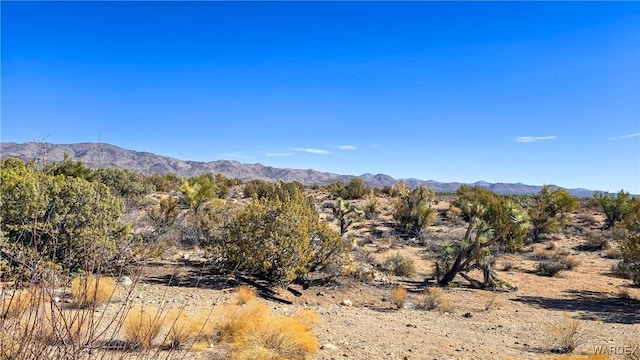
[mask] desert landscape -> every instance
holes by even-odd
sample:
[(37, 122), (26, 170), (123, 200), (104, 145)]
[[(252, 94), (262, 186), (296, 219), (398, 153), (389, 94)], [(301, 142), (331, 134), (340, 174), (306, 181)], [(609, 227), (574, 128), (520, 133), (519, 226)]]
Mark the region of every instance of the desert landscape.
[[(127, 170), (91, 169), (67, 157), (40, 171), (35, 164), (5, 158), (2, 165), (3, 227), (2, 259), (4, 268), (1, 356), (8, 359), (39, 358), (316, 359), (570, 359), (638, 358), (640, 326), (640, 290), (633, 281), (634, 267), (624, 268), (619, 263), (634, 264), (625, 240), (637, 241), (637, 228), (622, 240), (619, 230), (637, 215), (637, 200), (622, 193), (576, 199), (563, 190), (549, 187), (530, 195), (497, 195), (482, 187), (464, 186), (452, 193), (435, 193), (426, 186), (411, 189), (403, 182), (383, 188), (368, 188), (360, 178), (320, 185), (253, 180), (245, 182), (211, 175), (180, 179), (172, 175), (143, 175)], [(73, 224), (71, 217), (80, 207), (15, 224), (15, 212), (26, 211), (13, 201), (23, 196), (32, 176), (54, 176), (68, 183), (73, 179), (85, 185), (103, 183), (125, 207), (115, 223), (126, 226), (128, 235), (114, 240), (115, 251), (106, 257), (103, 250), (65, 243), (55, 221)], [(237, 235), (244, 244), (257, 231), (270, 239), (279, 237), (265, 228), (300, 240), (299, 227), (329, 230), (330, 238), (345, 248), (318, 267), (298, 269), (301, 252), (288, 264), (282, 254), (301, 245), (285, 238), (286, 247), (269, 250), (272, 242), (244, 249), (240, 256), (258, 258), (267, 253), (268, 270), (260, 271), (262, 264), (249, 266), (248, 257), (226, 262), (236, 254), (225, 248)], [(497, 204), (512, 206), (523, 214), (521, 242), (509, 247), (506, 238), (498, 241), (487, 214)], [(464, 243), (481, 238), (476, 265), (460, 270), (448, 284), (440, 283), (453, 262), (442, 258), (450, 248), (455, 256), (471, 246)], [(302, 220), (305, 214), (287, 206), (299, 197), (317, 221), (281, 230), (281, 226)], [(78, 257), (78, 263), (49, 263), (59, 255), (45, 247), (32, 247), (49, 238), (56, 239), (65, 259)], [(617, 199), (628, 209), (620, 220), (612, 219), (609, 205)], [(535, 208), (562, 207), (541, 226)], [(277, 212), (286, 222), (271, 217), (262, 224), (260, 205)], [(480, 212), (465, 201), (485, 204)], [(482, 278), (484, 270), (491, 274), (489, 283)], [(87, 205), (106, 211), (99, 202)], [(515, 221), (508, 229), (517, 236)], [(53, 197), (42, 210), (53, 206)]]

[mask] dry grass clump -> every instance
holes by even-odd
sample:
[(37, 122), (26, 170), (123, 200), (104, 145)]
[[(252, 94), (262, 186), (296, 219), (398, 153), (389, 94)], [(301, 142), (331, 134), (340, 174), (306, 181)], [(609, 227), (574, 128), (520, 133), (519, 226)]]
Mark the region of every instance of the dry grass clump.
[(391, 294), (392, 300), (397, 307), (398, 308), (402, 308), (406, 299), (407, 293), (407, 289), (403, 287), (399, 286), (396, 286), (391, 289)]
[(269, 321), (242, 334), (236, 339), (232, 355), (232, 359), (240, 360), (293, 359), (297, 359), (301, 360), (308, 359), (318, 351), (318, 345), (315, 336), (309, 332), (301, 322), (296, 318), (284, 316), (278, 316), (269, 318)]
[(0, 310), (0, 316), (7, 317), (20, 316), (28, 309), (37, 307), (42, 299), (37, 290), (29, 289), (24, 290), (17, 290), (9, 296), (2, 299), (2, 306)]
[(309, 331), (319, 322), (319, 316), (313, 309), (302, 309), (293, 316), (270, 316), (267, 305), (252, 301), (244, 305), (230, 304), (224, 306), (216, 313), (217, 322), (213, 329), (213, 337), (220, 342), (232, 343), (233, 347), (230, 358), (239, 360), (250, 359), (254, 360), (273, 359), (308, 359), (317, 352), (318, 346), (315, 336)]
[(293, 316), (305, 327), (305, 329), (310, 330), (314, 328), (318, 324), (320, 320), (320, 316), (315, 310), (309, 308), (301, 309)]
[(586, 339), (586, 330), (580, 320), (570, 318), (566, 312), (557, 324), (552, 325), (546, 329), (546, 334), (551, 344), (551, 351), (563, 354), (573, 352), (576, 348), (584, 343)]
[(88, 276), (75, 277), (71, 282), (70, 291), (78, 307), (85, 307), (105, 303), (110, 301), (114, 294), (116, 289), (116, 281), (114, 278), (102, 276), (98, 277), (92, 275)]
[(189, 314), (183, 309), (173, 309), (168, 312), (164, 322), (170, 324), (170, 329), (167, 337), (170, 343), (170, 347), (174, 349), (180, 349), (184, 347), (187, 342), (197, 339), (200, 335), (204, 334), (205, 328), (209, 314), (207, 313), (200, 313), (193, 316)]
[(245, 285), (239, 286), (236, 291), (237, 303), (237, 304), (242, 305), (254, 300), (256, 297), (257, 292), (255, 288)]
[(447, 297), (439, 287), (431, 287), (423, 292), (421, 300), (418, 306), (422, 309), (427, 310), (433, 310), (438, 309), (442, 312), (453, 312), (454, 306), (449, 297)]
[(221, 342), (234, 342), (236, 338), (240, 336), (245, 332), (251, 331), (252, 328), (258, 328), (269, 320), (269, 312), (266, 305), (254, 302), (250, 302), (243, 306), (233, 305), (228, 305), (223, 309), (220, 318), (216, 324), (214, 330), (214, 334), (216, 339)]
[(122, 327), (124, 333), (125, 341), (142, 349), (148, 349), (151, 345), (153, 341), (158, 335), (164, 323), (165, 319), (158, 308), (150, 306), (145, 307), (142, 306), (132, 307), (127, 314)]

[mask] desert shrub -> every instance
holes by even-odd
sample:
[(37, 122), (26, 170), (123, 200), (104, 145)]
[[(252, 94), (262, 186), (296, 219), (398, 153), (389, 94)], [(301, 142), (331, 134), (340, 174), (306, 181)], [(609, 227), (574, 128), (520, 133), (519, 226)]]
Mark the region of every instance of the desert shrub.
[(580, 250), (587, 251), (597, 251), (604, 250), (609, 247), (609, 241), (603, 232), (599, 231), (598, 232), (594, 231), (589, 231), (584, 233), (584, 242), (579, 246)]
[(394, 254), (387, 257), (383, 263), (383, 267), (387, 272), (396, 276), (409, 277), (414, 275), (416, 270), (414, 260), (397, 252)]
[(407, 293), (407, 289), (403, 287), (399, 286), (394, 286), (391, 290), (391, 297), (393, 302), (396, 306), (397, 308), (401, 308), (403, 305), (406, 299)]
[(332, 264), (342, 265), (347, 260), (348, 244), (342, 241), (339, 235), (325, 223), (321, 222), (312, 202), (299, 192), (295, 192), (285, 199), (254, 198), (251, 203), (237, 211), (234, 215), (222, 220), (223, 224), (214, 231), (207, 230), (209, 250), (212, 254), (218, 254), (220, 262), (228, 268), (252, 273), (273, 282), (285, 284), (304, 277), (310, 272)]
[(564, 354), (573, 352), (575, 349), (586, 341), (587, 332), (580, 320), (570, 318), (566, 312), (558, 323), (552, 325), (546, 329), (546, 334), (551, 346), (551, 351)]
[(175, 224), (180, 214), (179, 203), (177, 198), (173, 196), (167, 196), (161, 198), (157, 206), (152, 206), (147, 209), (146, 214), (147, 217), (154, 229), (154, 233), (159, 236), (169, 231)]
[(613, 234), (620, 246), (620, 251), (622, 255), (621, 268), (625, 270), (626, 276), (634, 281), (638, 285), (640, 285), (640, 198), (636, 198), (629, 202), (624, 216), (619, 222), (615, 224)]
[(566, 270), (572, 270), (578, 266), (581, 262), (577, 257), (573, 257), (567, 256), (569, 257), (564, 257), (561, 261), (564, 265)]
[(87, 276), (79, 276), (72, 279), (70, 286), (70, 290), (75, 302), (76, 306), (81, 307), (85, 307), (98, 304), (102, 304), (110, 301), (115, 294), (116, 286), (116, 282), (114, 278), (104, 276), (98, 277), (91, 275)]
[(245, 285), (241, 285), (243, 286), (238, 287), (236, 291), (237, 302), (240, 306), (254, 300), (256, 297), (256, 293), (257, 293), (255, 288)]
[(143, 175), (127, 169), (99, 169), (95, 171), (97, 181), (105, 185), (110, 189), (111, 193), (125, 200), (129, 205), (136, 204), (146, 195), (152, 192), (152, 185), (148, 183)]
[(451, 205), (447, 211), (446, 213), (446, 217), (447, 221), (457, 225), (461, 223), (462, 210), (454, 205)]
[(151, 306), (137, 306), (131, 308), (127, 314), (122, 327), (122, 331), (124, 332), (124, 337), (127, 342), (142, 349), (148, 349), (151, 345), (153, 341), (159, 334), (165, 320), (163, 315), (158, 308)]
[(538, 241), (542, 235), (555, 233), (563, 229), (567, 222), (569, 213), (577, 210), (579, 203), (577, 199), (573, 197), (564, 189), (558, 189), (552, 190), (551, 186), (544, 186), (538, 194), (534, 196), (532, 205), (528, 209), (528, 213), (531, 223), (530, 229), (534, 241)]
[(566, 269), (566, 265), (563, 262), (554, 260), (542, 260), (537, 265), (537, 270), (539, 274), (552, 277), (559, 273), (561, 271)]
[(172, 173), (167, 174), (163, 175), (156, 174), (146, 177), (146, 182), (158, 192), (163, 192), (168, 193), (174, 191), (178, 191), (180, 183), (180, 179), (177, 175)]
[(113, 268), (130, 265), (130, 227), (118, 222), (123, 210), (123, 203), (110, 192), (105, 185), (88, 181), (80, 177), (70, 177), (63, 175), (54, 176), (37, 169), (31, 164), (26, 165), (17, 159), (4, 159), (0, 166), (0, 194), (2, 205), (0, 209), (0, 249), (2, 257), (13, 273), (32, 278), (34, 270), (47, 263), (68, 271), (87, 270), (94, 271), (99, 263), (102, 268)]
[(349, 200), (359, 199), (363, 197), (367, 192), (367, 190), (362, 179), (358, 177), (353, 177), (346, 186), (342, 180), (337, 180), (330, 184), (328, 188), (330, 192), (334, 198), (339, 198)]
[(608, 193), (595, 193), (592, 201), (600, 207), (604, 211), (605, 217), (605, 228), (612, 228), (615, 224), (617, 222), (622, 220), (627, 212), (629, 204), (631, 200), (630, 194), (622, 190), (615, 195)]
[(410, 236), (417, 236), (422, 229), (432, 224), (437, 215), (437, 210), (430, 205), (436, 195), (429, 187), (425, 185), (410, 191), (405, 182), (399, 182), (396, 186), (400, 195), (394, 202), (393, 217), (397, 224), (399, 229)]
[(444, 294), (441, 288), (437, 287), (431, 287), (422, 291), (422, 295), (418, 304), (418, 308), (425, 310), (433, 310), (437, 309), (443, 312), (453, 312), (454, 306), (449, 297)]
[(368, 219), (372, 219), (376, 218), (380, 211), (379, 206), (379, 202), (373, 190), (370, 190), (367, 195), (367, 201), (364, 206), (364, 210), (366, 218)]
[(358, 177), (353, 177), (350, 181), (346, 188), (346, 196), (345, 198), (350, 200), (355, 199), (360, 199), (365, 195), (367, 191), (364, 185), (364, 180)]
[(256, 179), (248, 182), (244, 187), (243, 194), (245, 198), (256, 198), (260, 199), (264, 198), (269, 199), (278, 199), (282, 201), (300, 193), (305, 186), (298, 182), (286, 182), (282, 181), (272, 182)]
[(503, 271), (509, 271), (513, 269), (514, 268), (514, 264), (513, 263), (509, 261), (505, 261), (503, 264)]
[(214, 176), (210, 174), (206, 174), (193, 178), (186, 178), (182, 179), (178, 190), (183, 194), (184, 200), (194, 213), (197, 213), (204, 209), (209, 203), (216, 199), (219, 199), (225, 196), (228, 190), (228, 185), (225, 178), (222, 179), (217, 176)]

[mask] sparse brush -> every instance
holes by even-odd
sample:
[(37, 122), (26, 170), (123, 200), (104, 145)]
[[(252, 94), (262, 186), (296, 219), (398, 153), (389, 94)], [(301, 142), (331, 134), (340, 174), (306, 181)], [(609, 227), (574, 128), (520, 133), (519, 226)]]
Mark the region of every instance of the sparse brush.
[(298, 320), (305, 328), (306, 330), (310, 330), (314, 328), (318, 324), (320, 320), (320, 315), (314, 310), (309, 308), (305, 308), (299, 310), (293, 317)]
[(549, 327), (547, 330), (547, 335), (552, 346), (551, 351), (564, 354), (573, 352), (576, 348), (585, 342), (586, 332), (580, 320), (570, 318), (568, 314), (564, 312), (562, 320), (558, 323)]
[(391, 296), (394, 303), (398, 309), (402, 308), (406, 299), (407, 293), (407, 289), (401, 286), (396, 286), (392, 288), (391, 292)]
[(269, 359), (308, 359), (318, 351), (318, 345), (315, 336), (309, 332), (301, 322), (296, 318), (284, 316), (277, 316), (271, 318), (266, 322), (242, 334), (236, 339), (232, 359), (254, 359), (258, 360)]
[(422, 302), (419, 304), (420, 308), (427, 310), (433, 310), (438, 308), (442, 305), (444, 298), (442, 290), (438, 287), (431, 287), (423, 291)]
[(580, 247), (581, 250), (588, 251), (595, 251), (604, 250), (609, 247), (609, 242), (607, 238), (601, 231), (599, 232), (589, 231), (584, 234), (585, 239), (583, 243)]
[(609, 259), (621, 259), (622, 257), (622, 253), (619, 248), (615, 247), (610, 247), (606, 249), (604, 253), (604, 256)]
[(556, 275), (561, 271), (566, 269), (566, 265), (559, 261), (550, 261), (544, 260), (546, 261), (540, 261), (537, 265), (537, 270), (539, 274), (546, 276), (552, 277)]
[(72, 279), (70, 288), (77, 307), (83, 307), (92, 306), (105, 303), (110, 301), (114, 295), (116, 288), (116, 280), (110, 277), (88, 275), (90, 276), (79, 276)]
[(245, 285), (241, 285), (243, 286), (238, 287), (236, 291), (237, 304), (242, 305), (246, 304), (251, 301), (253, 301), (256, 297), (257, 292), (255, 288)]
[(505, 261), (503, 265), (503, 271), (509, 271), (513, 269), (514, 268), (514, 264), (512, 262), (508, 261)]
[(617, 289), (617, 293), (618, 297), (622, 299), (629, 300), (633, 299), (633, 298), (630, 293), (628, 288), (624, 287), (618, 287)]
[(137, 346), (142, 349), (148, 349), (151, 345), (153, 341), (158, 335), (164, 323), (164, 318), (158, 308), (149, 306), (148, 307), (138, 306), (130, 309), (127, 315), (122, 328), (124, 332), (125, 340), (129, 343)]
[(581, 262), (577, 257), (567, 257), (563, 259), (562, 262), (567, 270), (571, 270), (576, 268)]
[(396, 276), (407, 277), (413, 276), (416, 273), (414, 260), (403, 255), (402, 256), (399, 252), (386, 258), (383, 265), (387, 272)]
[(492, 309), (498, 308), (499, 303), (498, 298), (496, 294), (492, 292), (487, 292), (489, 293), (482, 293), (482, 296), (486, 297), (485, 298), (485, 302), (484, 311), (488, 311)]

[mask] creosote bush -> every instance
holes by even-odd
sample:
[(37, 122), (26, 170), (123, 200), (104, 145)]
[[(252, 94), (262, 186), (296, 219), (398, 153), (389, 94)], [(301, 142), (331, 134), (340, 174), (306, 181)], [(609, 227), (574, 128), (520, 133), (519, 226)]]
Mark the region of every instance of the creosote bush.
[(326, 223), (321, 221), (312, 201), (299, 192), (294, 192), (282, 199), (278, 196), (271, 198), (253, 198), (251, 203), (241, 208), (231, 215), (220, 219), (219, 223), (212, 222), (206, 230), (209, 253), (218, 255), (218, 261), (229, 269), (245, 271), (264, 278), (274, 283), (286, 284), (305, 277), (309, 272), (319, 270), (329, 265), (341, 267), (348, 259), (349, 244), (343, 241), (338, 234)]

